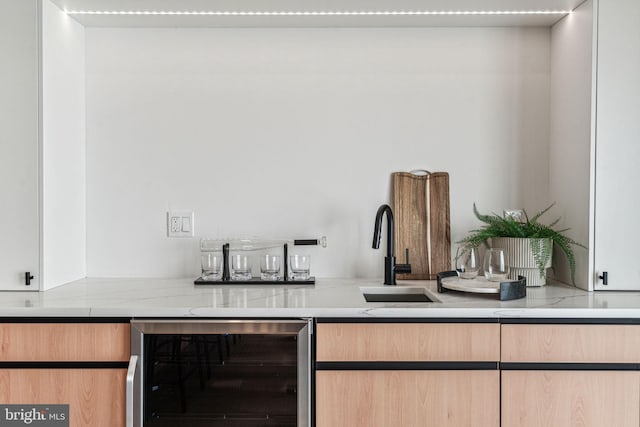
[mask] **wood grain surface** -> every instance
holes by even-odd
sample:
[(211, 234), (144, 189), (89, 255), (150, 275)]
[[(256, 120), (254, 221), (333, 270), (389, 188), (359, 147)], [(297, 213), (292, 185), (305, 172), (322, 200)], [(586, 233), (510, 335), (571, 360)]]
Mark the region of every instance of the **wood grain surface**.
[(615, 363), (640, 363), (640, 325), (535, 325), (501, 325), (502, 338), (501, 355), (501, 362), (522, 362)]
[(495, 323), (418, 323), (414, 324), (398, 323), (318, 323), (316, 331), (316, 357), (318, 361), (498, 361), (500, 354), (500, 325)]
[(392, 201), (391, 206), (394, 214), (395, 254), (397, 263), (405, 263), (405, 250), (409, 249), (409, 260), (412, 269), (411, 273), (397, 275), (398, 279), (434, 280), (439, 272), (451, 270), (450, 212), (449, 189), (449, 175), (445, 172), (434, 172), (427, 175), (418, 175), (407, 172), (397, 172), (392, 174)]
[(318, 371), (316, 375), (316, 427), (422, 427), (427, 426), (450, 427), (499, 427), (500, 420), (499, 397), (499, 371)]
[(592, 371), (502, 371), (502, 427), (509, 427), (637, 427), (640, 423), (640, 372)]
[(0, 401), (4, 404), (40, 404), (44, 405), (53, 404), (69, 404), (69, 413), (70, 427), (125, 427), (125, 393), (126, 369), (0, 369)]
[(0, 361), (129, 361), (130, 353), (130, 325), (126, 323), (2, 323), (0, 327)]

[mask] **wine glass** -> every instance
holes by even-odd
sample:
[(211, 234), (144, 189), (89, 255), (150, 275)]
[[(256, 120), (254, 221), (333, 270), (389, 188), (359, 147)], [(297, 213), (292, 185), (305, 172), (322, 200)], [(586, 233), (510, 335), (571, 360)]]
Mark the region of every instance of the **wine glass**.
[(477, 276), (480, 268), (480, 264), (477, 247), (471, 247), (459, 246), (456, 252), (455, 263), (455, 268), (459, 278), (466, 279), (472, 279)]
[(506, 255), (504, 249), (493, 248), (486, 251), (484, 261), (484, 273), (487, 280), (497, 282), (507, 280), (509, 272), (509, 267), (507, 264)]

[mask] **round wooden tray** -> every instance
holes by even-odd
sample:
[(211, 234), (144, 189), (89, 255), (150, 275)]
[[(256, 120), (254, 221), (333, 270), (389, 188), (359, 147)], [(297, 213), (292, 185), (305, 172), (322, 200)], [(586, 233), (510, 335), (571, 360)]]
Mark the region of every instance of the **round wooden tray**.
[(500, 293), (500, 282), (493, 282), (489, 281), (483, 276), (478, 276), (473, 279), (464, 279), (457, 277), (446, 277), (441, 279), (442, 286), (447, 289), (466, 292), (479, 293), (486, 293), (491, 294)]

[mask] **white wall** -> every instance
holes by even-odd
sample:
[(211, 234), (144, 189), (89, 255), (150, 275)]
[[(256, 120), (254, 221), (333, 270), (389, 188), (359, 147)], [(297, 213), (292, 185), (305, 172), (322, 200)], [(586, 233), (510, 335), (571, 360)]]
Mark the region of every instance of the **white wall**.
[[(551, 200), (556, 201), (556, 209), (547, 215), (551, 221), (555, 219), (554, 214), (562, 217), (559, 228), (571, 228), (567, 233), (570, 237), (586, 246), (593, 247), (590, 237), (590, 194), (592, 194), (590, 175), (591, 148), (592, 52), (592, 40), (593, 6), (592, 1), (588, 0), (552, 28), (551, 59), (551, 99), (550, 106), (551, 116), (550, 137), (551, 147), (549, 155)], [(589, 251), (579, 247), (573, 247), (576, 258), (576, 285), (586, 289), (590, 287), (591, 274)], [(554, 264), (556, 277), (567, 283), (572, 282), (564, 255), (560, 253), (554, 253)]]
[(537, 210), (548, 202), (550, 29), (534, 28), (317, 29), (152, 29), (86, 28), (87, 128), (87, 267), (89, 276), (194, 276), (199, 273), (198, 239), (167, 239), (165, 217), (168, 208), (195, 210), (196, 237), (328, 237), (328, 249), (312, 249), (312, 273), (318, 276), (382, 276), (383, 252), (370, 249), (375, 209), (389, 199), (390, 172), (419, 168), (450, 172), (452, 240), (459, 240), (477, 225), (471, 211), (474, 200), (482, 211), (500, 211), (508, 206)]
[(54, 287), (86, 276), (86, 211), (85, 128), (85, 28), (65, 14), (48, 0), (44, 0), (42, 14), (42, 77), (43, 81), (42, 98), (43, 154), (43, 289)]

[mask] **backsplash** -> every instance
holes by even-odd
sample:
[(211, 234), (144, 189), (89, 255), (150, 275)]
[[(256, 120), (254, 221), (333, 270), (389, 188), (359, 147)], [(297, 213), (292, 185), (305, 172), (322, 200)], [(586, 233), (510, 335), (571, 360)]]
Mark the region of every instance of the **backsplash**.
[[(426, 168), (450, 173), (452, 242), (459, 240), (476, 225), (471, 209), (474, 200), (485, 212), (510, 207), (537, 208), (548, 200), (549, 84), (550, 29), (537, 28), (309, 29), (125, 29), (87, 28), (86, 33), (87, 271), (89, 277), (196, 277), (199, 273), (199, 237), (313, 238), (327, 235), (327, 248), (305, 247), (304, 252), (312, 254), (312, 274), (319, 277), (382, 277), (384, 251), (371, 248), (376, 207), (389, 201), (390, 173)], [(171, 209), (195, 212), (195, 238), (166, 238), (166, 212)]]

